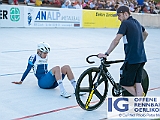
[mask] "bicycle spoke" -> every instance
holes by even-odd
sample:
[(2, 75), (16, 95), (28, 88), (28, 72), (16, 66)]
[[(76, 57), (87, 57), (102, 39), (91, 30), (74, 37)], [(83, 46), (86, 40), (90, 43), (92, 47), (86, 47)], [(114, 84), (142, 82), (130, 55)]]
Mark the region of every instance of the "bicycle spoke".
[(105, 78), (102, 78), (95, 83), (99, 85), (103, 82), (105, 81), (103, 79)]
[(96, 72), (92, 81), (94, 82), (98, 74), (97, 72)]
[(92, 87), (93, 86), (92, 77), (92, 72), (90, 72), (88, 73), (89, 77), (89, 86)]
[(97, 89), (94, 91), (94, 93), (101, 101), (103, 98), (103, 97), (99, 92)]
[(80, 87), (79, 92), (90, 92), (90, 88), (88, 87)]

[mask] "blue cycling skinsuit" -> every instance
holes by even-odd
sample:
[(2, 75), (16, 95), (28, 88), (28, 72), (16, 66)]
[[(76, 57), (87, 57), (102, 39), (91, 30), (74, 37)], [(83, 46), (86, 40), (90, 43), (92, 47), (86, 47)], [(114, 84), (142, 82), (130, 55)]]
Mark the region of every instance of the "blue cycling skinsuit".
[[(33, 54), (35, 55), (31, 55), (28, 60), (28, 64), (27, 68), (23, 74), (21, 80), (22, 81), (24, 80), (32, 68), (33, 70), (35, 75), (38, 80), (38, 84), (40, 88), (47, 89), (49, 89), (54, 88), (58, 86), (58, 84), (56, 80), (54, 74), (53, 76), (52, 71), (48, 71), (48, 60), (47, 56), (46, 58), (42, 58), (37, 54)], [(64, 79), (65, 75), (63, 73), (62, 75), (62, 79)]]

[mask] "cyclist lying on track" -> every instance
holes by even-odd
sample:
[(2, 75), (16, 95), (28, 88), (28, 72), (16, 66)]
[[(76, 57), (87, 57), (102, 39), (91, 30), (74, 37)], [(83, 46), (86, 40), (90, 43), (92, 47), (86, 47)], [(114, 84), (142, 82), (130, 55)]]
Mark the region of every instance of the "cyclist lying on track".
[(124, 6), (120, 6), (117, 10), (118, 19), (121, 21), (121, 25), (120, 26), (117, 34), (115, 38), (110, 45), (110, 46), (106, 53), (105, 54), (99, 53), (98, 56), (99, 58), (103, 57), (107, 57), (115, 48), (118, 44), (121, 38), (123, 37), (124, 47), (125, 55), (125, 59), (124, 63), (121, 68), (120, 71), (121, 72), (120, 85), (124, 88), (134, 96), (145, 96), (143, 90), (141, 83), (142, 79), (142, 73), (143, 67), (145, 63), (147, 60), (144, 47), (144, 42), (148, 35), (148, 34), (143, 26), (135, 19), (130, 16), (130, 12), (128, 7)]
[(50, 52), (50, 48), (49, 44), (45, 43), (46, 42), (42, 42), (38, 44), (37, 53), (37, 54), (32, 55), (29, 57), (27, 69), (25, 71), (20, 81), (18, 82), (13, 82), (11, 83), (18, 84), (22, 84), (22, 83), (32, 68), (33, 68), (34, 73), (38, 80), (38, 84), (40, 88), (47, 89), (52, 89), (57, 87), (58, 86), (59, 86), (61, 93), (59, 94), (63, 97), (67, 98), (71, 96), (71, 95), (67, 93), (65, 89), (64, 88), (62, 79), (63, 80), (66, 74), (71, 83), (75, 91), (76, 87), (76, 82), (74, 78), (74, 76), (69, 65), (64, 65), (64, 66), (60, 68), (59, 66), (53, 67), (49, 72), (48, 69), (48, 53)]

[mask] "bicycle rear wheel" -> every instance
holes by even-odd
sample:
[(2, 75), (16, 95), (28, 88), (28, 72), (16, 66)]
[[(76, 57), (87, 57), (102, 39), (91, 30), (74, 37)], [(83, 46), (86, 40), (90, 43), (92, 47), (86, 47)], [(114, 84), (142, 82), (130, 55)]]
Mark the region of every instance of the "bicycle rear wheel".
[(146, 97), (148, 91), (149, 85), (149, 78), (147, 73), (145, 69), (143, 69), (142, 74), (142, 84), (143, 90), (145, 94)]
[[(149, 85), (149, 78), (147, 73), (145, 69), (143, 69), (142, 74), (142, 84), (141, 82), (143, 90), (145, 94), (146, 97), (148, 91)], [(123, 92), (123, 96), (134, 96), (132, 95), (126, 90), (124, 91)]]
[[(102, 74), (100, 74), (100, 69), (96, 67), (91, 67), (83, 72), (79, 78), (77, 82), (76, 90), (75, 93), (77, 102), (82, 109), (89, 111), (97, 109), (104, 101), (107, 95), (108, 89), (108, 81), (106, 80), (105, 79)], [(96, 84), (98, 84), (98, 87), (93, 87), (94, 85), (97, 81), (100, 81)], [(79, 95), (83, 92), (84, 92), (87, 94), (84, 96)], [(100, 75), (100, 76), (98, 80), (99, 73)]]

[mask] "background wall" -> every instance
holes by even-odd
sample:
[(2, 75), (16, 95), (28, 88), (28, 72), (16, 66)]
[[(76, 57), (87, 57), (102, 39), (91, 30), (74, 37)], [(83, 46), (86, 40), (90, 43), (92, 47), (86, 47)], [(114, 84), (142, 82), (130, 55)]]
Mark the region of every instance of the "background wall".
[(143, 26), (148, 27), (153, 27), (160, 28), (160, 15), (158, 14), (151, 14), (137, 13), (132, 13), (132, 16), (140, 22)]
[[(0, 10), (0, 27), (51, 27), (55, 28), (59, 27), (64, 28), (78, 28), (76, 27), (82, 28), (80, 27), (87, 28), (118, 28), (120, 24), (120, 22), (117, 18), (116, 11), (93, 10), (67, 9), (61, 8), (57, 8), (37, 7), (25, 6), (5, 5), (1, 5)], [(132, 16), (138, 20), (143, 26), (147, 27), (151, 27), (160, 28), (160, 15), (158, 14), (152, 14), (136, 13), (132, 13)]]

